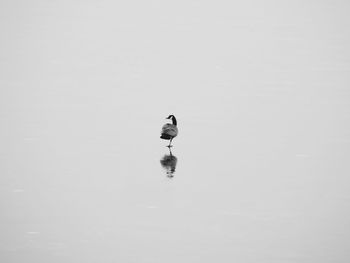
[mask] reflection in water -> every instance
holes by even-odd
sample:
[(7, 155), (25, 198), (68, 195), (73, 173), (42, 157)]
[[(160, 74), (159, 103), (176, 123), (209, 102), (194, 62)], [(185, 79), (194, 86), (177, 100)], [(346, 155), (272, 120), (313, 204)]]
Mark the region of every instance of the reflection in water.
[(177, 161), (177, 157), (173, 155), (169, 146), (169, 153), (171, 154), (164, 155), (160, 162), (162, 166), (166, 171), (166, 173), (167, 177), (172, 178), (174, 175), (176, 167)]

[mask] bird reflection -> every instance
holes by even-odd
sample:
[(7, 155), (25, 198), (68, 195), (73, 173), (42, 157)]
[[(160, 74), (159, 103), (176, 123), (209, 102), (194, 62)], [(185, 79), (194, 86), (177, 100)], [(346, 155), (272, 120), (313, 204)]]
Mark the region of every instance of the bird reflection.
[(165, 169), (167, 177), (172, 178), (174, 177), (174, 175), (177, 163), (177, 157), (173, 155), (169, 147), (169, 154), (164, 155), (160, 162), (163, 168)]

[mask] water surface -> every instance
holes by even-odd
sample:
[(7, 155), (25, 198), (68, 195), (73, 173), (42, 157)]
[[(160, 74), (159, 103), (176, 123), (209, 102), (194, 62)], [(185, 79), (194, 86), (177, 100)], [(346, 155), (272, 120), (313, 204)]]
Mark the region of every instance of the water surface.
[[(77, 1), (50, 3), (37, 0), (28, 4), (22, 1), (3, 4), (0, 26), (4, 35), (0, 45), (1, 90), (0, 137), (0, 262), (153, 262), (341, 262), (349, 262), (350, 215), (349, 204), (350, 111), (349, 74), (350, 65), (348, 4), (323, 1), (316, 4), (250, 1), (244, 4), (226, 3), (179, 2), (175, 6), (161, 2), (120, 4), (108, 1), (83, 3)], [(178, 118), (179, 136), (174, 139), (170, 154), (166, 141), (160, 139), (160, 130), (170, 113)]]

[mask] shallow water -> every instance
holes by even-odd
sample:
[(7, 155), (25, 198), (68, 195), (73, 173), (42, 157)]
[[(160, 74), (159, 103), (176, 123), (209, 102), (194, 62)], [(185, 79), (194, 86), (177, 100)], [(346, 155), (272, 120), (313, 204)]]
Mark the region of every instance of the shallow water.
[[(348, 262), (350, 257), (349, 161), (350, 153), (349, 31), (348, 3), (334, 5), (326, 1), (313, 6), (304, 3), (250, 2), (245, 4), (185, 2), (175, 6), (154, 2), (149, 5), (138, 2), (139, 9), (135, 10), (134, 4), (123, 5), (106, 1), (95, 3), (33, 1), (31, 5), (20, 3), (3, 6), (0, 26), (7, 37), (0, 44), (1, 91), (0, 138), (0, 262), (214, 262)], [(166, 146), (168, 142), (160, 139), (160, 130), (170, 113), (178, 118), (179, 135), (173, 142), (171, 153)]]

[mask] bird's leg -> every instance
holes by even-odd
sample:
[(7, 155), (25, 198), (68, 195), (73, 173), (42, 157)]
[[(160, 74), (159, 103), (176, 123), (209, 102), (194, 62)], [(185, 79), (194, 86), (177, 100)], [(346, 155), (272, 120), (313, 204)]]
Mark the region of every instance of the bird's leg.
[(173, 138), (171, 138), (169, 143), (168, 147), (171, 147), (171, 143)]

